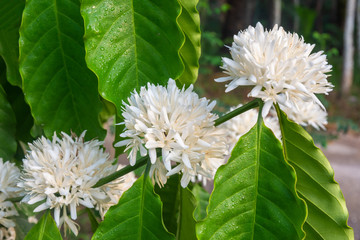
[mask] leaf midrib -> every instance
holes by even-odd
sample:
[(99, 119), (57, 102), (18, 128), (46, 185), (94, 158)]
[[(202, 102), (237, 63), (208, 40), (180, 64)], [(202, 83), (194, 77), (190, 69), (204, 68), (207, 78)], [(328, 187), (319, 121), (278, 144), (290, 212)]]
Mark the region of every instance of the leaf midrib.
[[(80, 119), (78, 111), (75, 108), (74, 94), (72, 89), (70, 83), (69, 83), (71, 76), (69, 73), (67, 64), (65, 60), (65, 57), (63, 43), (62, 43), (60, 27), (59, 22), (59, 13), (57, 5), (57, 0), (54, 0), (53, 4), (54, 6), (54, 12), (56, 23), (58, 40), (59, 42), (59, 46), (62, 59), (66, 76), (66, 81), (68, 88), (69, 89), (72, 102), (72, 106), (74, 110), (77, 121), (80, 128), (83, 129)], [(53, 122), (55, 119), (54, 117)]]
[(131, 4), (132, 16), (131, 14), (132, 19), (133, 27), (132, 25), (133, 31), (133, 36), (134, 48), (135, 62), (134, 64), (136, 69), (135, 73), (136, 77), (135, 78), (136, 84), (136, 88), (140, 87), (139, 86), (139, 77), (138, 70), (139, 72), (138, 61), (137, 43), (137, 40), (135, 26), (135, 13), (134, 4), (134, 0), (131, 0)]
[(255, 233), (256, 218), (257, 212), (257, 204), (259, 192), (258, 185), (259, 178), (260, 156), (260, 145), (261, 147), (260, 140), (261, 133), (262, 127), (261, 129), (262, 120), (260, 117), (257, 122), (257, 129), (256, 133), (257, 145), (256, 151), (255, 176), (255, 198), (253, 208), (252, 208), (255, 212), (253, 219), (252, 230), (252, 235), (251, 239), (254, 239)]

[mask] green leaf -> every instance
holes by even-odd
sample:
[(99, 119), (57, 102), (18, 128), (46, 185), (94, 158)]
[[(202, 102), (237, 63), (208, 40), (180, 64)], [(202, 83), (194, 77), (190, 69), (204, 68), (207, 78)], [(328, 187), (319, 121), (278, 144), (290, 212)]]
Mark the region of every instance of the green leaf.
[(191, 191), (187, 188), (185, 188), (179, 187), (180, 197), (179, 213), (178, 222), (178, 227), (176, 237), (176, 239), (181, 240), (195, 240), (197, 239), (196, 235), (196, 231), (195, 228), (196, 222), (193, 216), (194, 211), (196, 206), (196, 201), (194, 196)]
[(199, 0), (178, 0), (182, 7), (182, 11), (177, 21), (180, 27), (184, 34), (185, 38), (185, 42), (180, 51), (181, 58), (184, 64), (185, 68), (183, 73), (178, 80), (180, 81), (180, 83), (188, 85), (193, 83), (197, 80), (199, 67), (199, 60), (201, 53), (201, 40), (200, 21), (200, 17), (199, 13), (196, 8)]
[(207, 206), (208, 206), (210, 195), (207, 191), (198, 184), (197, 184), (193, 187), (192, 192), (194, 196), (197, 201), (197, 206), (194, 212), (194, 216), (196, 221), (199, 221), (205, 218), (207, 214), (206, 211)]
[(177, 0), (160, 1), (156, 0), (82, 0), (81, 12), (85, 22), (85, 44), (87, 53), (86, 58), (89, 68), (95, 72), (99, 79), (99, 91), (104, 98), (114, 103), (120, 115), (122, 103), (134, 88), (138, 89), (148, 83), (160, 84), (165, 85), (170, 77), (175, 79), (180, 76), (184, 68), (179, 54), (179, 50), (184, 42), (184, 37), (175, 20), (180, 14), (181, 8)]
[(5, 161), (11, 160), (14, 155), (16, 151), (17, 145), (15, 138), (16, 128), (16, 121), (14, 113), (9, 102), (8, 102), (6, 94), (4, 90), (0, 84), (0, 144), (0, 157)]
[(82, 131), (87, 130), (86, 138), (90, 139), (96, 137), (102, 139), (105, 135), (105, 131), (101, 128), (98, 117), (101, 107), (97, 86), (96, 76), (87, 68), (85, 61), (85, 53), (83, 41), (84, 27), (80, 12), (79, 0), (27, 0), (25, 8), (20, 33), (20, 71), (23, 78), (23, 90), (37, 124), (43, 125), (46, 137), (52, 136), (54, 131), (74, 132), (79, 135)]
[(27, 235), (26, 234), (25, 240), (61, 240), (62, 238), (58, 228), (57, 227), (55, 222), (51, 215), (50, 216), (50, 211), (47, 211), (42, 217), (36, 225), (31, 229)]
[(282, 133), (284, 150), (287, 162), (294, 167), (297, 177), (296, 189), (300, 197), (305, 200), (308, 210), (308, 215), (304, 227), (306, 234), (306, 239), (354, 239), (354, 234), (352, 229), (347, 225), (348, 213), (343, 195), (339, 186), (334, 179), (334, 172), (330, 164), (320, 149), (316, 147), (310, 135), (300, 126), (288, 120), (286, 115), (277, 108)]
[(7, 69), (6, 73), (7, 75), (7, 80), (13, 85), (21, 86), (22, 82), (19, 71), (19, 65), (18, 61), (19, 55), (19, 29), (21, 21), (22, 14), (25, 4), (25, 0), (0, 0), (0, 54), (4, 59)]
[(295, 190), (295, 175), (293, 169), (284, 160), (281, 144), (260, 119), (257, 124), (245, 135), (241, 138), (235, 147), (227, 164), (219, 168), (215, 176), (214, 187), (207, 210), (208, 216), (197, 225), (197, 235), (199, 239), (278, 239), (302, 239), (304, 234), (301, 228), (306, 216), (306, 210), (304, 202), (297, 197)]
[(165, 230), (163, 223), (161, 214), (162, 210), (162, 205), (159, 196), (154, 193), (154, 189), (149, 177), (145, 177), (142, 175), (133, 185), (132, 187), (123, 194), (118, 204), (110, 208), (106, 214), (103, 222), (101, 222), (92, 239), (94, 240), (99, 239), (105, 239), (109, 240), (114, 239), (121, 239), (138, 240), (142, 239), (146, 240), (159, 239), (163, 240), (175, 238)]

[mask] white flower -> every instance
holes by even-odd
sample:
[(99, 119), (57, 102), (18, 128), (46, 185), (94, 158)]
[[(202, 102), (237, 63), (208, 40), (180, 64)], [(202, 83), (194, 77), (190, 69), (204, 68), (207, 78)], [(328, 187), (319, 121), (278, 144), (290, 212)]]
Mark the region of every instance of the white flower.
[[(247, 133), (256, 123), (258, 119), (258, 111), (255, 109), (251, 109), (227, 121), (220, 126), (224, 128), (227, 133), (227, 140), (230, 153), (238, 141), (240, 137)], [(273, 131), (274, 135), (281, 141), (281, 133), (278, 118), (271, 115), (269, 115), (264, 118), (264, 124)], [(242, 106), (242, 103), (236, 107), (230, 108), (230, 112)]]
[[(16, 167), (14, 163), (7, 162), (3, 162), (3, 158), (0, 158), (0, 225), (2, 225), (6, 228), (10, 228), (15, 226), (15, 222), (7, 217), (17, 216), (18, 214), (14, 205), (11, 201), (8, 201), (5, 199), (18, 197), (23, 195), (23, 192), (21, 188), (17, 187), (19, 181), (20, 175), (20, 170)], [(0, 231), (3, 236), (12, 236), (7, 234), (11, 234), (5, 229)]]
[(8, 198), (13, 198), (21, 196), (24, 194), (21, 188), (17, 187), (17, 183), (19, 182), (20, 174), (20, 170), (16, 167), (14, 163), (7, 162), (3, 162), (3, 158), (0, 158), (0, 193), (2, 193)]
[(215, 81), (220, 82), (231, 81), (227, 86), (226, 92), (230, 91), (241, 85), (245, 86), (249, 85), (254, 87), (249, 94), (250, 97), (260, 98), (265, 102), (262, 113), (263, 117), (267, 115), (273, 103), (278, 103), (284, 107), (293, 108), (300, 100), (308, 102), (312, 101), (324, 108), (321, 103), (315, 95), (320, 93), (327, 94), (332, 90), (333, 85), (327, 81), (327, 74), (331, 69), (331, 65), (327, 64), (326, 57), (322, 51), (310, 54), (315, 45), (306, 44), (303, 39), (295, 33), (286, 33), (283, 28), (275, 25), (273, 29), (268, 31), (264, 29), (262, 25), (258, 23), (255, 28), (251, 26), (234, 36), (234, 41), (230, 49), (232, 59), (227, 58), (223, 58), (223, 68), (228, 76), (216, 79)]
[[(104, 219), (104, 216), (111, 206), (115, 205), (118, 203), (120, 198), (123, 193), (131, 187), (136, 180), (135, 175), (132, 171), (123, 176), (103, 186), (102, 187), (102, 188), (107, 194), (110, 198), (110, 201), (97, 205), (96, 208), (99, 212), (102, 219)], [(124, 166), (120, 164), (119, 164), (117, 168), (117, 170), (121, 170)]]
[[(226, 151), (226, 146), (224, 142), (224, 134), (214, 127), (214, 120), (218, 117), (210, 112), (215, 105), (215, 102), (209, 103), (208, 99), (202, 98), (200, 99), (197, 94), (193, 92), (193, 86), (181, 90), (177, 88), (174, 80), (170, 79), (167, 87), (153, 85), (149, 83), (147, 89), (142, 87), (139, 94), (135, 91), (124, 105), (123, 113), (125, 128), (126, 131), (120, 136), (128, 139), (118, 142), (115, 146), (127, 146), (126, 150), (130, 150), (129, 156), (131, 165), (134, 165), (136, 161), (136, 156), (139, 150), (141, 156), (149, 155), (152, 165), (151, 172), (153, 180), (161, 186), (166, 183), (167, 177), (181, 171), (183, 175), (181, 181), (182, 187), (187, 187), (191, 177), (201, 174), (207, 177), (212, 177), (215, 168), (213, 167), (223, 163), (223, 157)], [(162, 150), (162, 159), (158, 158), (156, 150), (158, 148)]]
[(4, 227), (0, 228), (0, 240), (15, 240), (16, 238), (16, 232), (14, 228), (13, 227), (9, 228), (2, 228)]
[(13, 220), (9, 219), (8, 218), (8, 217), (17, 216), (18, 214), (13, 203), (9, 201), (6, 201), (7, 197), (5, 194), (1, 193), (0, 194), (0, 225), (2, 225), (7, 228), (14, 227), (15, 227), (15, 223)]
[(288, 116), (288, 118), (299, 124), (303, 126), (307, 126), (309, 125), (313, 127), (318, 130), (322, 129), (326, 130), (325, 126), (328, 122), (327, 121), (327, 112), (321, 108), (318, 104), (311, 102), (305, 102), (301, 103), (301, 101), (299, 105), (298, 103), (295, 107), (292, 108), (284, 107), (282, 109)]
[(58, 138), (55, 132), (52, 141), (43, 137), (29, 144), (30, 150), (23, 161), (23, 181), (17, 185), (23, 187), (27, 194), (22, 201), (30, 204), (41, 203), (33, 212), (39, 212), (46, 209), (54, 209), (54, 219), (60, 230), (62, 224), (64, 224), (65, 232), (68, 227), (76, 236), (78, 232), (78, 226), (73, 220), (77, 219), (77, 214), (76, 210), (77, 206), (82, 205), (88, 208), (95, 208), (103, 209), (102, 204), (106, 205), (112, 200), (113, 196), (117, 191), (120, 196), (122, 192), (117, 189), (112, 189), (112, 183), (106, 184), (97, 188), (91, 188), (98, 180), (116, 171), (117, 167), (105, 152), (100, 148), (102, 142), (95, 140), (84, 142), (85, 131), (78, 137), (72, 137), (62, 132), (62, 139)]

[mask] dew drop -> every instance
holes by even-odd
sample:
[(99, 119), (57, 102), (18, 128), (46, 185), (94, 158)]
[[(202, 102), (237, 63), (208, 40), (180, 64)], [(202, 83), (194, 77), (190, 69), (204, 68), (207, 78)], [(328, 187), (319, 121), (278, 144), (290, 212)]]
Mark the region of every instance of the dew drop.
[(103, 51), (106, 49), (103, 47), (101, 47), (100, 50)]

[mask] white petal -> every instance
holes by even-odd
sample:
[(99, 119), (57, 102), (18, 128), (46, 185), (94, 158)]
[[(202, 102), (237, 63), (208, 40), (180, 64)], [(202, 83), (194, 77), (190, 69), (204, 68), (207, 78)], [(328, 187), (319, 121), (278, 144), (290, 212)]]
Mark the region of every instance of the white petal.
[(186, 167), (190, 168), (191, 170), (192, 168), (189, 157), (186, 153), (183, 153), (182, 156), (182, 161)]
[(76, 205), (75, 201), (74, 203), (73, 201), (70, 205), (70, 210), (71, 218), (74, 220), (78, 219), (77, 218)]
[(49, 208), (51, 206), (48, 206), (46, 202), (42, 204), (37, 207), (32, 211), (36, 212), (39, 212)]

